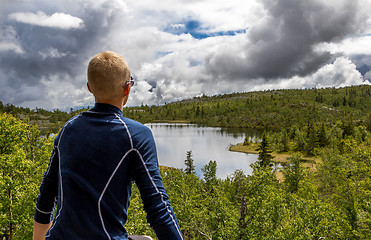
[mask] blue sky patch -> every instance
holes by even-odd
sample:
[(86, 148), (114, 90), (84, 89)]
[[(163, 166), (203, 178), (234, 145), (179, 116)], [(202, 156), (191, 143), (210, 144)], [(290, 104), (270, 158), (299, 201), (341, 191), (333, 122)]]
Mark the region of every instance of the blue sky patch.
[(234, 30), (226, 31), (214, 32), (210, 32), (208, 28), (204, 28), (199, 21), (195, 20), (187, 20), (187, 21), (170, 25), (165, 28), (164, 31), (174, 34), (178, 35), (183, 34), (189, 34), (193, 37), (197, 39), (204, 39), (209, 37), (222, 36), (232, 36), (238, 34), (243, 33), (247, 30), (245, 29)]
[(156, 52), (156, 58), (160, 58), (170, 54), (174, 52), (172, 51), (159, 51), (161, 52)]

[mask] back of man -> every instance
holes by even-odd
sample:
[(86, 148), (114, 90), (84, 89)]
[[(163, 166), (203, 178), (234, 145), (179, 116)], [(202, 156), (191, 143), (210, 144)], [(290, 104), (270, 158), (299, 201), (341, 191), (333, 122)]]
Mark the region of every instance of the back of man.
[[(122, 116), (121, 106), (101, 102), (95, 94), (96, 103), (94, 108), (71, 119), (64, 126), (55, 140), (53, 151), (48, 169), (45, 174), (41, 185), (35, 213), (35, 224), (49, 224), (52, 219), (55, 200), (57, 200), (57, 211), (52, 224), (46, 235), (46, 239), (128, 239), (128, 235), (124, 227), (125, 222), (127, 221), (132, 182), (135, 181), (140, 191), (148, 221), (159, 239), (182, 239), (178, 223), (163, 186), (159, 171), (155, 143), (151, 131), (143, 125)], [(126, 102), (129, 90), (125, 95), (124, 86), (122, 103)]]

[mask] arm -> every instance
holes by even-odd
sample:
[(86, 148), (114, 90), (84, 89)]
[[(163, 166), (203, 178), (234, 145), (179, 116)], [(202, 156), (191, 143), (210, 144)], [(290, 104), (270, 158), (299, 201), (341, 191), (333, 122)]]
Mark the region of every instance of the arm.
[(134, 175), (135, 181), (140, 191), (146, 213), (147, 213), (147, 219), (157, 236), (159, 240), (166, 239), (179, 240), (183, 239), (178, 223), (177, 219), (170, 204), (170, 202), (163, 185), (158, 166), (157, 154), (154, 140), (152, 134), (149, 129), (143, 133), (143, 140), (142, 144), (138, 144), (139, 148), (137, 152), (137, 156), (135, 158), (135, 170)]
[(41, 224), (34, 221), (33, 232), (33, 240), (45, 240), (45, 237), (47, 232), (51, 226), (51, 223), (47, 224)]
[(55, 146), (52, 153), (47, 171), (44, 174), (40, 187), (40, 192), (37, 199), (35, 212), (34, 217), (34, 237), (39, 237), (43, 234), (43, 239), (45, 239), (46, 232), (44, 233), (45, 229), (47, 231), (50, 227), (53, 216), (55, 203), (58, 195), (58, 183), (59, 165), (58, 148)]

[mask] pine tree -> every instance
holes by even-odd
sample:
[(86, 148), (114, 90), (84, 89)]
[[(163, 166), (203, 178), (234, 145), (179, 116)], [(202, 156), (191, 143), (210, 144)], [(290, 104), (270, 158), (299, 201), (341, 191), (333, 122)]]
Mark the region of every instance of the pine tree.
[(282, 152), (288, 152), (289, 150), (289, 140), (288, 135), (286, 129), (283, 129), (281, 133), (281, 138), (282, 136), (281, 141), (282, 145), (283, 149), (282, 147)]
[(202, 167), (202, 169), (201, 169), (203, 173), (205, 183), (209, 186), (212, 186), (217, 183), (217, 178), (216, 173), (217, 169), (217, 165), (216, 161), (214, 161), (210, 160), (208, 164)]
[(319, 145), (320, 147), (324, 147), (328, 144), (326, 132), (326, 128), (324, 122), (322, 122), (320, 130), (318, 134), (318, 139)]
[(311, 156), (315, 155), (314, 154), (314, 151), (316, 146), (317, 138), (313, 123), (314, 122), (310, 122), (308, 125), (307, 132), (307, 143), (305, 147), (306, 153)]
[(250, 145), (250, 142), (248, 134), (246, 134), (243, 145), (245, 146)]
[(288, 157), (288, 162), (283, 168), (283, 172), (285, 179), (285, 183), (287, 186), (287, 190), (290, 192), (297, 192), (299, 187), (299, 183), (300, 181), (304, 176), (304, 169), (301, 165), (302, 157), (300, 153), (294, 153), (289, 159)]
[(272, 167), (273, 165), (271, 161), (274, 157), (271, 154), (272, 151), (269, 149), (269, 145), (265, 131), (262, 136), (262, 140), (259, 145), (258, 149), (255, 150), (258, 151), (259, 154), (258, 159), (258, 164), (259, 168)]
[(186, 160), (184, 162), (186, 166), (185, 171), (186, 174), (190, 174), (195, 173), (195, 170), (194, 161), (192, 157), (192, 151), (187, 151), (187, 153)]

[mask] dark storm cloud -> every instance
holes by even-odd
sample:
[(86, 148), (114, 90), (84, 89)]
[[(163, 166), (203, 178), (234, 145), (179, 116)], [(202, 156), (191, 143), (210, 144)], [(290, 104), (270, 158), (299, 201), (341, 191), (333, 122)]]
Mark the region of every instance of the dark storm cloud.
[(289, 78), (295, 76), (306, 76), (313, 73), (326, 64), (334, 60), (335, 56), (327, 52), (319, 52), (315, 50), (317, 44), (325, 42), (337, 42), (352, 34), (357, 34), (359, 29), (365, 24), (368, 16), (360, 11), (361, 6), (358, 1), (338, 1), (331, 4), (321, 1), (310, 0), (306, 1), (290, 0), (262, 0), (267, 15), (259, 22), (255, 25), (251, 26), (247, 31), (246, 41), (243, 43), (242, 58), (241, 52), (219, 51), (214, 53), (207, 57), (205, 61), (207, 69), (214, 77), (223, 79), (227, 77), (234, 79), (263, 78), (267, 80), (271, 80), (281, 78)]
[[(78, 76), (85, 72), (87, 60), (100, 51), (105, 44), (101, 42), (110, 28), (108, 24), (115, 15), (114, 9), (107, 10), (110, 6), (108, 5), (97, 8), (81, 7), (77, 17), (83, 20), (83, 27), (78, 29), (64, 29), (39, 26), (16, 21), (7, 17), (13, 12), (7, 12), (3, 10), (2, 24), (2, 28), (11, 28), (16, 32), (13, 40), (18, 42), (23, 51), (21, 54), (10, 51), (4, 51), (0, 52), (0, 70), (6, 78), (1, 80), (1, 85), (7, 86), (7, 93), (4, 93), (5, 89), (1, 90), (1, 100), (5, 102), (10, 102), (14, 104), (19, 104), (25, 101), (35, 99), (35, 93), (29, 93), (25, 92), (22, 98), (10, 98), (10, 96), (22, 91), (21, 88), (27, 87), (41, 86), (33, 90), (39, 89), (40, 95), (44, 94), (41, 81), (47, 81), (53, 76), (59, 76), (65, 81), (69, 81), (73, 84), (80, 87), (85, 79), (77, 79)], [(19, 9), (18, 11), (28, 12), (28, 9)]]
[[(131, 105), (150, 104), (159, 104), (200, 95), (204, 93), (209, 95), (231, 92), (280, 88), (324, 86), (338, 86), (358, 84), (362, 78), (356, 68), (368, 62), (369, 52), (359, 50), (369, 43), (369, 39), (361, 39), (357, 29), (363, 29), (369, 7), (368, 0), (287, 0), (217, 1), (209, 0), (192, 2), (181, 0), (174, 1), (72, 0), (55, 1), (39, 0), (0, 0), (0, 101), (29, 107), (60, 108), (89, 105), (94, 99), (86, 89), (86, 66), (90, 58), (102, 50), (116, 51), (126, 58), (137, 81), (130, 100)], [(225, 80), (234, 81), (233, 84), (224, 84)], [(362, 58), (353, 54), (366, 54)], [(352, 43), (358, 46), (355, 53)], [(344, 45), (344, 39), (352, 39)]]
[(363, 54), (364, 55), (355, 55), (351, 57), (352, 61), (356, 64), (357, 68), (359, 71), (363, 76), (368, 72), (371, 70), (371, 55), (367, 55)]

